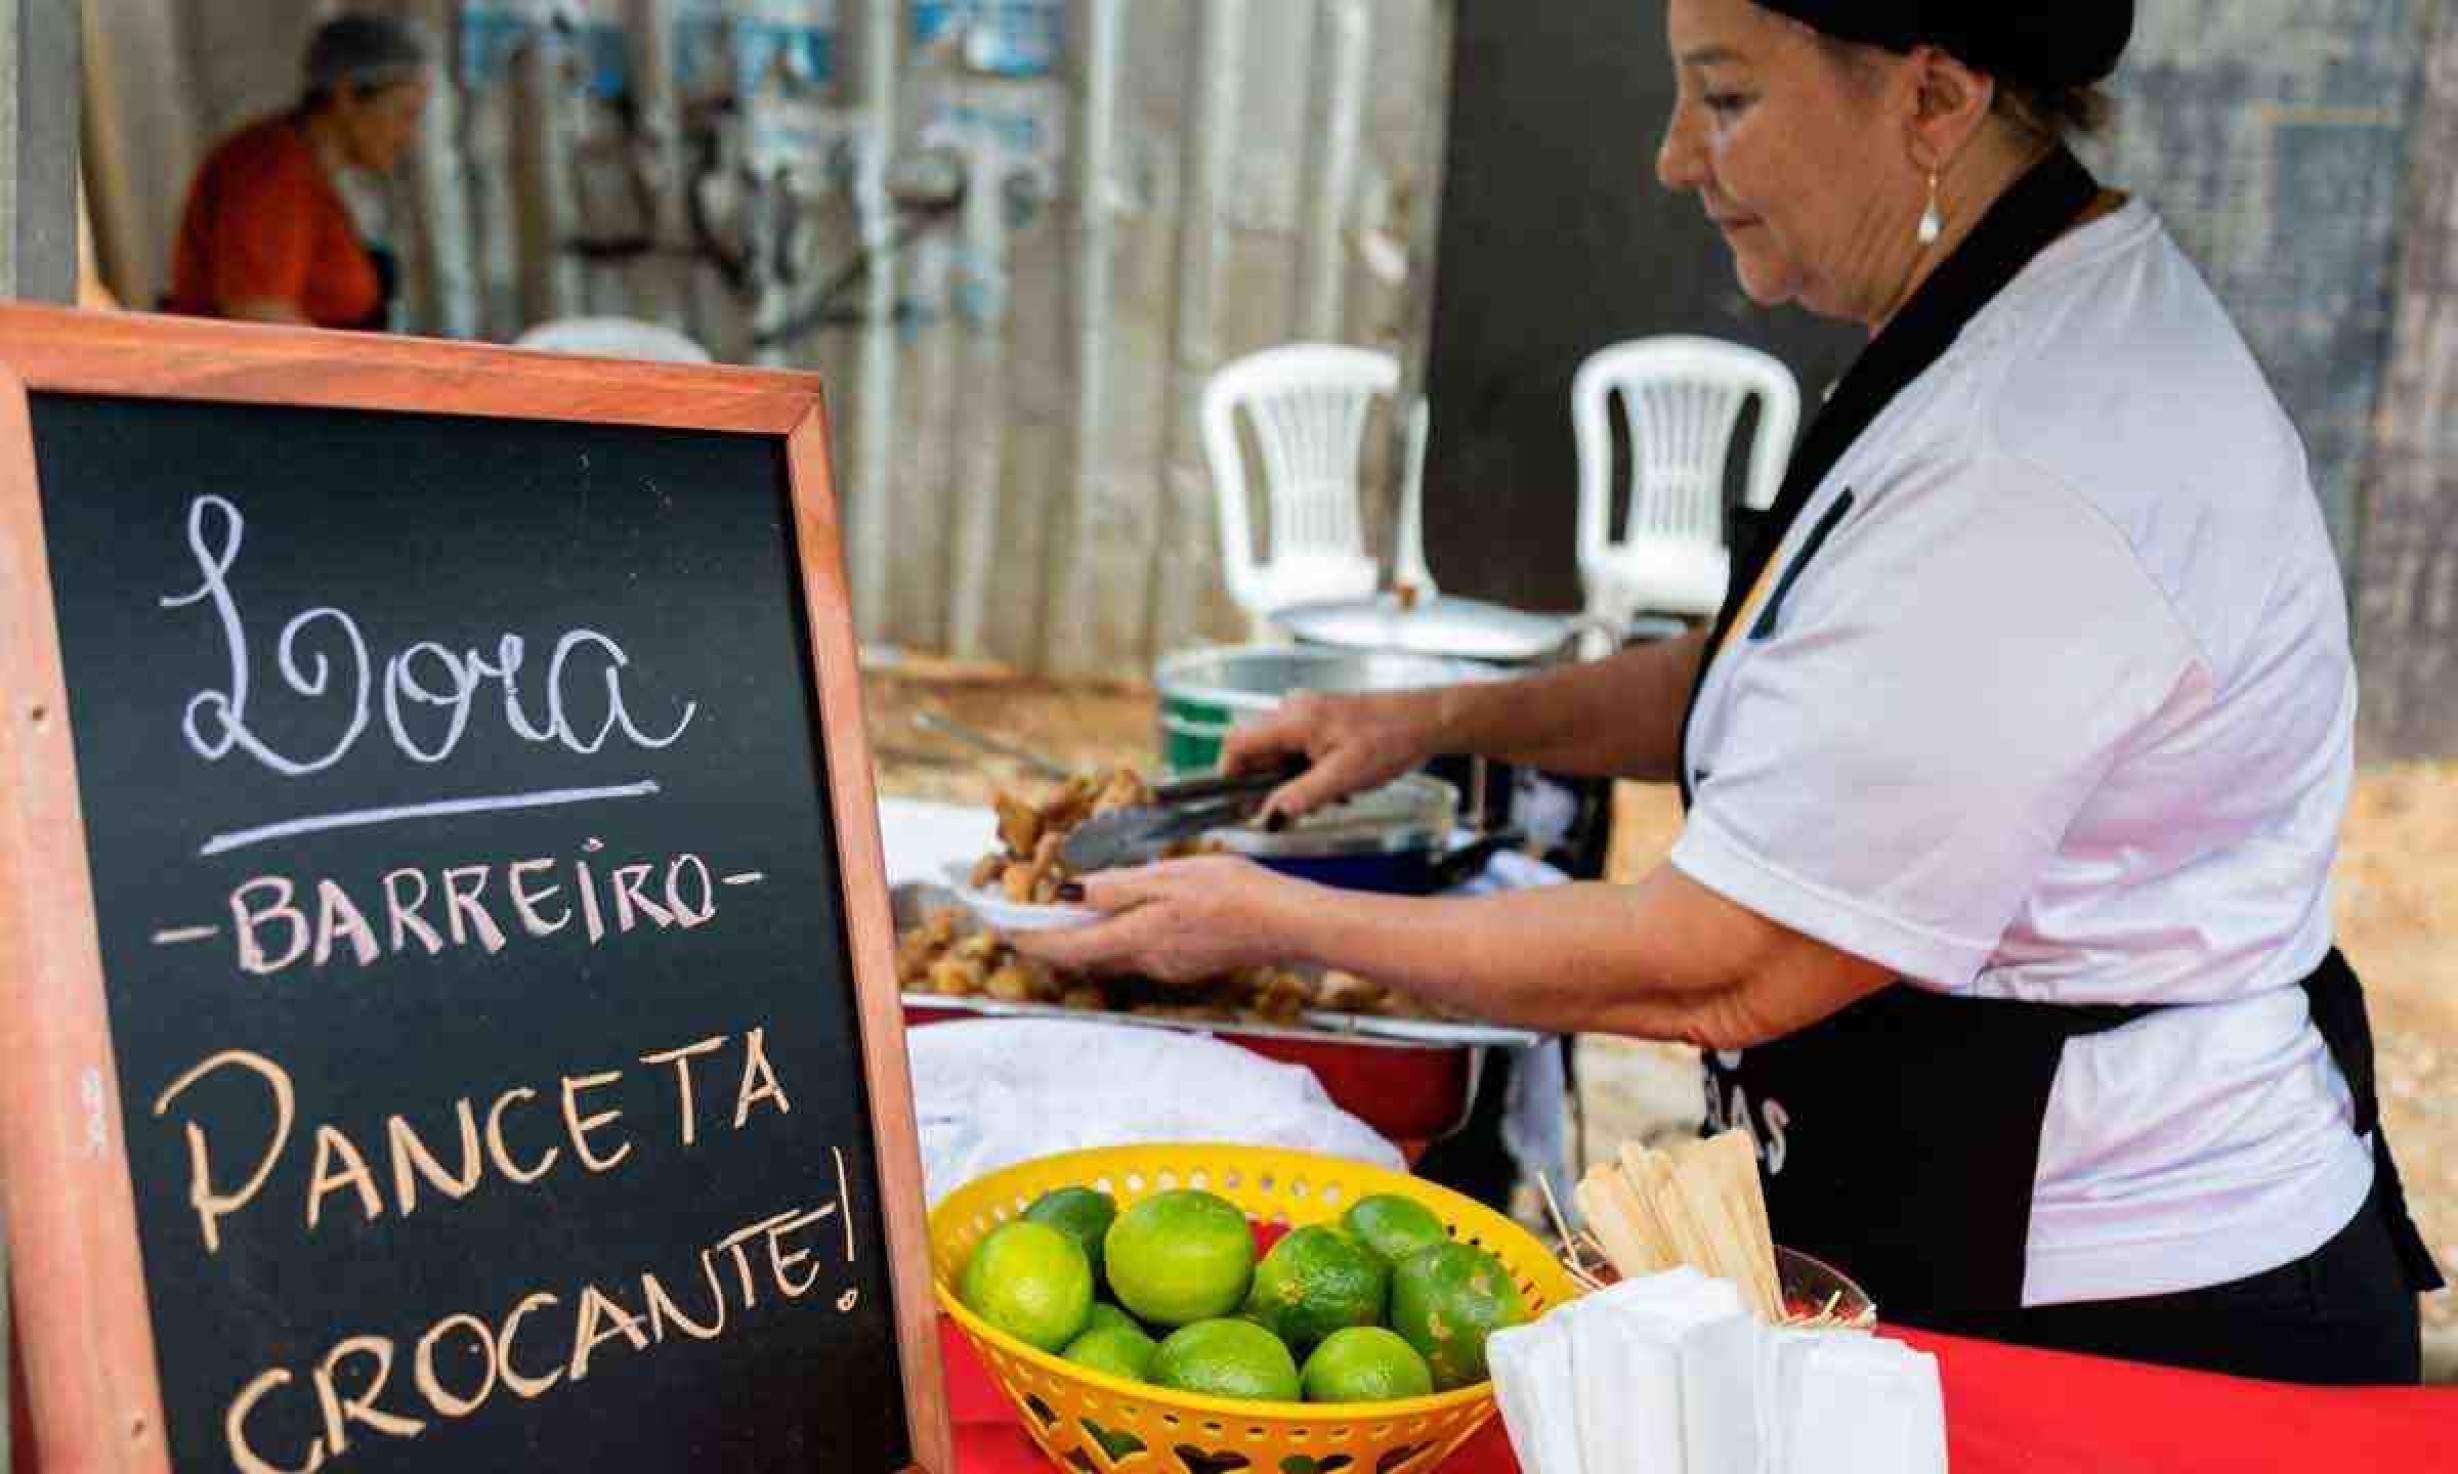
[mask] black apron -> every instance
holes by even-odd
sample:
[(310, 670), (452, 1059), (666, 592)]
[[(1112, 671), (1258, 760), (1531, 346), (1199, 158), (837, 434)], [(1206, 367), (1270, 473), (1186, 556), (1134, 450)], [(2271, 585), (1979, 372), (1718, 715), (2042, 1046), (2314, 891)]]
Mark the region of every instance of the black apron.
[[(1757, 1139), (1776, 1238), (1844, 1268), (1870, 1292), (1889, 1321), (1987, 1336), (2021, 1310), (2032, 1195), (2044, 1116), (2066, 1042), (2126, 1025), (2157, 1010), (2149, 1006), (2076, 1006), (1951, 996), (1896, 984), (1787, 1039), (1707, 1060), (1710, 1129), (1745, 1125)], [(1686, 734), (1710, 665), (1817, 486), (1895, 396), (1920, 376), (2038, 253), (2080, 220), (2100, 195), (2099, 186), (2071, 153), (2061, 149), (2017, 182), (1858, 358), (1804, 436), (1770, 514), (1736, 552), (1731, 582), (1683, 718), (1680, 778), (1685, 806), (1694, 797)], [(2378, 1180), (2375, 1193), (2416, 1289), (2438, 1288), (2441, 1278), (2409, 1215), (2378, 1117), (2370, 1030), (2357, 977), (2335, 950), (2304, 983), (2314, 1021), (2353, 1094), (2356, 1131), (2373, 1135)], [(1749, 632), (1761, 637), (1831, 526), (1818, 527), (1773, 586)]]

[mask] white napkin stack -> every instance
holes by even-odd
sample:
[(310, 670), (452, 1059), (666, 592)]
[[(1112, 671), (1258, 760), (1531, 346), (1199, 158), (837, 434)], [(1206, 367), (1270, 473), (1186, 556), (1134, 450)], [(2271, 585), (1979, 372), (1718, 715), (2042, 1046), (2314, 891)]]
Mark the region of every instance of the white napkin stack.
[(1555, 1311), (1534, 1324), (1499, 1333), (1487, 1345), (1498, 1401), (1518, 1459), (1527, 1474), (1883, 1474), (1946, 1474), (1942, 1393), (1934, 1357), (1863, 1333), (1769, 1328), (1747, 1312), (1735, 1286), (1686, 1267), (1622, 1283)]

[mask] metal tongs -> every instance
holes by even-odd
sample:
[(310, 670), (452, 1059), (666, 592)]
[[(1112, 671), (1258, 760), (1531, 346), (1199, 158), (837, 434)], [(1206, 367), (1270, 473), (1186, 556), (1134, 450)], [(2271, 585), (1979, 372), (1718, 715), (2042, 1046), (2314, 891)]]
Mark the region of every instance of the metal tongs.
[(1114, 810), (1090, 819), (1075, 829), (1062, 844), (1060, 857), (1070, 873), (1081, 874), (1154, 860), (1173, 844), (1250, 820), (1273, 791), (1306, 771), (1307, 761), (1299, 756), (1267, 771), (1237, 776), (1192, 779), (1157, 787), (1153, 804)]

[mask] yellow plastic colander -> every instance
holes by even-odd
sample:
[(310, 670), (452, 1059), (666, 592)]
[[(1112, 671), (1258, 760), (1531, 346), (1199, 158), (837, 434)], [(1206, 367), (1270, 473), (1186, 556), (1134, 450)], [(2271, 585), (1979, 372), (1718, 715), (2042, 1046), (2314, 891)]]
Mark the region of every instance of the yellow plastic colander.
[(1577, 1290), (1544, 1244), (1506, 1217), (1440, 1186), (1363, 1164), (1299, 1152), (1223, 1144), (1172, 1144), (1084, 1151), (1042, 1158), (986, 1175), (944, 1198), (930, 1216), (935, 1292), (1019, 1412), (1029, 1435), (1059, 1468), (1097, 1474), (1409, 1474), (1433, 1469), (1494, 1415), (1491, 1383), (1406, 1401), (1337, 1405), (1241, 1402), (1179, 1393), (1098, 1373), (1045, 1353), (988, 1325), (962, 1305), (955, 1288), (965, 1262), (983, 1238), (1050, 1190), (1077, 1185), (1109, 1192), (1122, 1209), (1154, 1193), (1179, 1188), (1203, 1188), (1230, 1200), (1255, 1221), (1291, 1226), (1334, 1221), (1352, 1202), (1378, 1193), (1404, 1196), (1428, 1207), (1456, 1239), (1492, 1252), (1512, 1275), (1534, 1315), (1574, 1299)]

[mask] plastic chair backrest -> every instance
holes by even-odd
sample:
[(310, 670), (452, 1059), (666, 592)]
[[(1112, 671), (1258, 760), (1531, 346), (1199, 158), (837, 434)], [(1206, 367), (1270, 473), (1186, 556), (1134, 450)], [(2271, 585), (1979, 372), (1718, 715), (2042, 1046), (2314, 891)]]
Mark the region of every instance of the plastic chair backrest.
[[(1376, 588), (1377, 566), (1365, 551), (1360, 514), (1361, 451), (1373, 402), (1396, 392), (1400, 366), (1392, 355), (1340, 344), (1295, 344), (1264, 350), (1221, 367), (1205, 385), (1201, 415), (1206, 456), (1216, 495), (1225, 574), (1233, 598), (1254, 620), (1297, 603), (1365, 596)], [(1268, 549), (1258, 557), (1248, 505), (1250, 485), (1237, 427), (1241, 415), (1251, 425), (1261, 464)]]
[(601, 316), (558, 318), (529, 328), (516, 339), (513, 346), (527, 349), (595, 357), (683, 363), (710, 363), (713, 355), (688, 335), (655, 323), (622, 317)]
[[(1743, 500), (1754, 509), (1770, 506), (1780, 486), (1799, 418), (1799, 392), (1792, 374), (1779, 360), (1754, 348), (1703, 337), (1663, 336), (1622, 343), (1598, 351), (1584, 362), (1573, 380), (1573, 416), (1580, 472), (1578, 550), (1582, 573), (1592, 585), (1612, 574), (1616, 551), (1638, 543), (1684, 543), (1723, 549), (1723, 487), (1735, 428), (1746, 402), (1756, 396), (1761, 407), (1748, 455)], [(1611, 406), (1618, 397), (1629, 432), (1631, 467), (1628, 510), (1621, 530), (1608, 528), (1613, 495)]]

